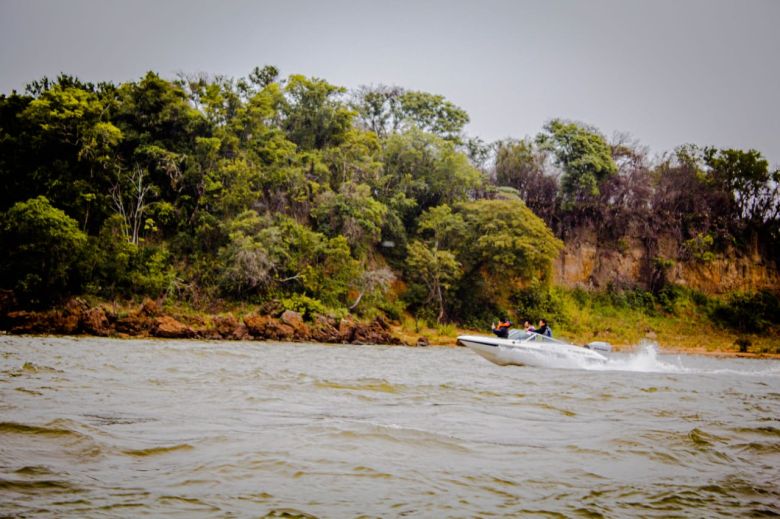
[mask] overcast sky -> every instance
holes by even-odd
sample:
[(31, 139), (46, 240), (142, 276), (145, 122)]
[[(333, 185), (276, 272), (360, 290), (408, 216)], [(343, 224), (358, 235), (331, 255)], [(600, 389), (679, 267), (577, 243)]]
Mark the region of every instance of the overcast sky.
[(387, 84), (444, 95), (471, 115), (468, 133), (488, 141), (536, 134), (547, 120), (558, 116), (594, 125), (610, 138), (616, 131), (627, 132), (658, 154), (684, 143), (758, 149), (777, 167), (780, 159), (780, 0), (745, 0), (447, 1), (414, 1), (104, 0), (0, 0), (0, 92), (6, 93), (44, 75), (54, 76), (62, 71), (90, 81), (134, 81), (151, 69), (170, 79), (178, 72), (205, 72), (244, 77), (255, 65), (275, 64), (285, 76), (296, 72), (348, 87)]

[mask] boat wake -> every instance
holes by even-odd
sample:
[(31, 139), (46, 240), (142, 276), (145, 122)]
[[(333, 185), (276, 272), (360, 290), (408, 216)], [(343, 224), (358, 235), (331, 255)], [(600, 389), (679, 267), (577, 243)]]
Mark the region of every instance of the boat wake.
[(659, 358), (658, 344), (650, 342), (643, 342), (633, 351), (626, 354), (615, 354), (610, 357), (605, 365), (589, 367), (585, 369), (592, 369), (616, 371), (650, 372), (669, 373), (688, 373), (692, 370), (683, 366), (680, 356), (672, 357), (665, 359)]
[[(582, 369), (605, 371), (624, 371), (654, 373), (665, 373), (676, 374), (683, 373), (707, 375), (730, 374), (749, 376), (775, 376), (780, 377), (780, 363), (772, 362), (770, 366), (762, 365), (761, 369), (750, 369), (740, 370), (730, 369), (724, 370), (716, 367), (688, 366), (684, 365), (685, 355), (664, 355), (660, 353), (657, 343), (644, 341), (638, 345), (634, 351), (627, 353), (617, 353), (609, 356), (607, 363), (600, 365), (583, 365)], [(714, 358), (712, 362), (718, 362)]]

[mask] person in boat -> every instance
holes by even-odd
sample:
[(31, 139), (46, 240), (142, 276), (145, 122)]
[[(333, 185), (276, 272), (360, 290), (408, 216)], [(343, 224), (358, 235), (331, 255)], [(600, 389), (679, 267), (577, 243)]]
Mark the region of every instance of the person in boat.
[(552, 330), (548, 325), (546, 319), (539, 319), (539, 326), (536, 328), (535, 333), (549, 337), (552, 337)]
[(493, 324), (492, 329), (493, 333), (500, 338), (508, 338), (509, 327), (510, 328), (512, 324), (508, 318), (502, 317), (497, 324)]
[(523, 324), (524, 331), (527, 332), (535, 332), (536, 328), (527, 320), (525, 320)]

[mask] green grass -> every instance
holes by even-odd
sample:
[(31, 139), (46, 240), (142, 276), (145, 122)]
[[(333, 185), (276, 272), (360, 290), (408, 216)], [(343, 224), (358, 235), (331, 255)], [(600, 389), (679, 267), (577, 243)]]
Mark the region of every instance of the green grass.
[(619, 347), (629, 347), (645, 340), (657, 342), (660, 346), (675, 349), (711, 352), (722, 351), (738, 351), (737, 338), (746, 337), (750, 342), (747, 352), (776, 354), (780, 349), (780, 328), (769, 326), (760, 333), (745, 334), (712, 321), (713, 309), (730, 305), (731, 298), (721, 301), (678, 287), (673, 287), (660, 297), (648, 293), (630, 292), (620, 294), (579, 292), (558, 288), (554, 289), (560, 302), (558, 312), (551, 320), (557, 320), (556, 334), (578, 343), (586, 343), (595, 340), (603, 340)]

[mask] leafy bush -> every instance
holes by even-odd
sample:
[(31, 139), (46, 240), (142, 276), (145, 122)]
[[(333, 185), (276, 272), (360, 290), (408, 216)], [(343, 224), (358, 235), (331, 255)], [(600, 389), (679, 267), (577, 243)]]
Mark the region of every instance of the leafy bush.
[(282, 306), (287, 310), (298, 312), (307, 320), (311, 320), (316, 314), (327, 315), (332, 315), (334, 312), (328, 309), (323, 303), (318, 300), (302, 294), (294, 294), (287, 298), (281, 299)]
[(658, 303), (662, 310), (667, 313), (677, 315), (676, 303), (685, 295), (682, 288), (675, 285), (667, 284), (659, 291), (656, 297)]
[(746, 293), (733, 295), (726, 301), (716, 305), (712, 313), (712, 319), (717, 323), (734, 329), (744, 333), (761, 333), (765, 331), (772, 325), (780, 324), (780, 299), (774, 294), (768, 291), (762, 291), (751, 294)]
[(511, 297), (511, 301), (515, 308), (518, 321), (522, 319), (527, 319), (532, 322), (542, 318), (547, 319), (552, 325), (552, 321), (563, 322), (567, 320), (562, 294), (559, 290), (550, 288), (540, 283), (534, 283), (529, 287), (515, 292)]
[(130, 242), (121, 229), (122, 222), (119, 214), (106, 219), (98, 237), (91, 238), (80, 267), (86, 282), (84, 288), (87, 293), (107, 297), (141, 295), (157, 297), (169, 291), (176, 281), (176, 272), (172, 264), (171, 254), (164, 245), (152, 245), (140, 246)]
[(136, 255), (130, 279), (133, 287), (133, 293), (154, 296), (158, 296), (169, 291), (176, 280), (176, 273), (171, 264), (171, 259), (170, 255), (165, 247), (141, 247)]
[(46, 197), (40, 196), (23, 202), (17, 202), (5, 213), (0, 216), (0, 278), (4, 287), (13, 289), (18, 299), (33, 304), (45, 304), (69, 289), (74, 290), (75, 268), (87, 244), (87, 235), (80, 230), (76, 221), (61, 210), (52, 206)]

